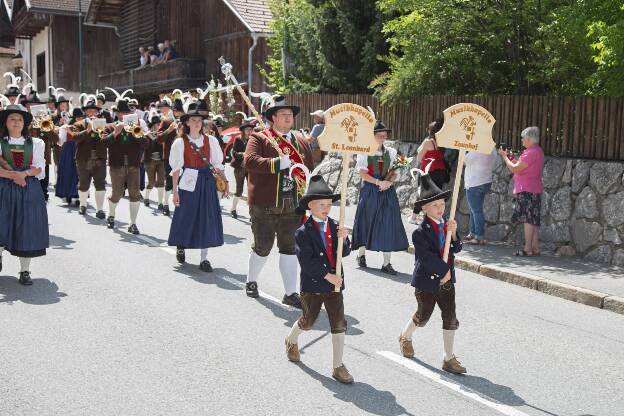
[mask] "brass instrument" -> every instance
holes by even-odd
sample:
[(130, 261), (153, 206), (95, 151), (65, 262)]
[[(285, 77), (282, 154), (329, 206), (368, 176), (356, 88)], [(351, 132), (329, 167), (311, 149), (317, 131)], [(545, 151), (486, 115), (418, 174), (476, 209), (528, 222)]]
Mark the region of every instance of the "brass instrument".
[(136, 124), (130, 123), (132, 124), (125, 125), (124, 128), (125, 131), (136, 138), (142, 138), (144, 137), (144, 133), (143, 129), (140, 124)]
[(33, 128), (41, 130), (43, 132), (49, 132), (53, 131), (55, 126), (53, 121), (51, 117), (48, 115), (44, 115), (46, 116), (38, 116), (34, 118), (32, 125)]

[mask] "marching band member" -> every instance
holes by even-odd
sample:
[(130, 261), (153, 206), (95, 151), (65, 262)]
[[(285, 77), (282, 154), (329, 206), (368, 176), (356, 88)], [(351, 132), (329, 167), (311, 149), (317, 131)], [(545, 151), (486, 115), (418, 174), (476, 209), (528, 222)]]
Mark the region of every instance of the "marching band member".
[(163, 157), (163, 146), (157, 142), (156, 137), (161, 120), (155, 109), (150, 112), (148, 127), (150, 131), (148, 138), (149, 143), (144, 155), (144, 163), (148, 181), (145, 191), (144, 200), (144, 204), (148, 207), (150, 203), (149, 198), (152, 189), (155, 187), (157, 191), (158, 201), (158, 209), (162, 211), (164, 209), (165, 187), (165, 169)]
[[(79, 212), (82, 216), (86, 214), (89, 191), (92, 181), (95, 188), (96, 214), (96, 218), (101, 219), (105, 219), (105, 214), (103, 208), (105, 196), (107, 153), (107, 146), (102, 136), (104, 132), (93, 131), (90, 123), (85, 121), (79, 128), (81, 132), (74, 134), (73, 138), (76, 144), (75, 156), (77, 171), (79, 179), (79, 187), (78, 191), (80, 204)], [(91, 120), (102, 114), (94, 96), (92, 96), (87, 101), (83, 107), (87, 117)]]
[[(136, 135), (129, 131), (133, 126), (125, 126), (123, 122), (118, 124), (112, 133), (108, 135), (105, 141), (109, 149), (109, 161), (112, 186), (112, 193), (109, 199), (109, 215), (107, 221), (109, 229), (115, 228), (115, 216), (117, 204), (123, 195), (127, 186), (129, 195), (130, 217), (130, 224), (128, 231), (133, 234), (140, 234), (136, 224), (141, 199), (139, 170), (142, 152), (146, 146), (146, 139), (144, 135), (148, 130), (147, 126), (142, 119), (138, 119), (137, 130), (141, 130)], [(125, 98), (120, 98), (116, 104), (120, 119), (132, 112)]]
[(20, 91), (19, 84), (21, 77), (17, 76), (10, 72), (6, 72), (2, 77), (8, 77), (10, 80), (6, 87), (4, 94), (8, 99), (10, 104), (17, 104), (17, 100), (20, 95)]
[(237, 206), (243, 192), (244, 184), (247, 174), (245, 167), (243, 165), (243, 161), (247, 143), (255, 125), (255, 119), (244, 119), (239, 127), (240, 135), (234, 141), (230, 150), (231, 156), (231, 161), (230, 166), (234, 169), (234, 173), (236, 181), (236, 191), (232, 203), (231, 216), (236, 219), (237, 217)]
[[(78, 199), (78, 175), (75, 158), (76, 148), (74, 140), (75, 133), (72, 130), (71, 126), (85, 119), (85, 115), (83, 111), (80, 107), (75, 107), (72, 112), (72, 116), (68, 125), (59, 128), (59, 144), (61, 147), (57, 176), (57, 181), (55, 189), (55, 195), (60, 198), (64, 198), (69, 206), (72, 204), (72, 199)], [(74, 205), (79, 206), (79, 200), (76, 200)]]
[(409, 244), (401, 218), (399, 202), (393, 183), (393, 174), (388, 175), (397, 156), (397, 150), (385, 147), (384, 143), (390, 131), (382, 122), (378, 121), (374, 129), (375, 139), (379, 148), (374, 156), (357, 155), (356, 167), (362, 180), (362, 185), (353, 228), (353, 249), (359, 249), (357, 260), (360, 267), (367, 267), (365, 255), (366, 249), (383, 252), (383, 263), (381, 271), (391, 275), (397, 275), (390, 262), (391, 252), (407, 250)]
[(282, 303), (297, 307), (302, 307), (297, 292), (297, 260), (295, 254), (295, 231), (299, 226), (303, 216), (295, 212), (301, 189), (299, 182), (290, 178), (289, 169), (293, 163), (302, 163), (312, 171), (313, 165), (311, 151), (301, 136), (291, 131), (295, 117), (300, 111), (298, 106), (287, 105), (283, 97), (277, 96), (271, 107), (265, 111), (265, 117), (272, 122), (272, 127), (261, 132), (252, 134), (245, 152), (244, 163), (248, 173), (248, 197), (254, 242), (250, 253), (246, 289), (247, 297), (259, 297), (257, 281), (275, 241), (276, 237), (280, 255), (279, 266), (285, 291)]
[(106, 97), (104, 93), (99, 92), (99, 90), (96, 90), (96, 95), (95, 93), (97, 104), (97, 106), (100, 107), (100, 111), (98, 115), (98, 118), (104, 118), (108, 124), (113, 122), (113, 117), (110, 111), (106, 110), (104, 106), (106, 102)]
[[(163, 117), (161, 123), (157, 137), (157, 142), (162, 145), (165, 171), (165, 197), (162, 211), (165, 216), (170, 216), (169, 200), (173, 189), (173, 182), (171, 174), (171, 168), (169, 161), (170, 150), (172, 145), (178, 134), (178, 122), (180, 118), (184, 113), (182, 100), (176, 98), (173, 109), (169, 117)], [(164, 98), (159, 104), (159, 108), (167, 115), (169, 114), (170, 102)]]
[(28, 127), (32, 120), (32, 116), (23, 106), (13, 104), (0, 111), (0, 154), (2, 158), (0, 165), (0, 269), (2, 271), (2, 253), (6, 250), (13, 255), (20, 258), (19, 284), (32, 285), (29, 266), (32, 258), (45, 255), (49, 244), (49, 236), (47, 210), (43, 193), (37, 179), (43, 179), (45, 166), (44, 151), (44, 144), (40, 139), (30, 137)]
[(201, 249), (200, 269), (205, 272), (213, 272), (212, 266), (207, 258), (208, 248), (220, 246), (224, 244), (221, 210), (217, 193), (216, 176), (224, 180), (223, 154), (216, 138), (203, 133), (203, 116), (197, 107), (180, 117), (180, 122), (184, 125), (183, 136), (176, 139), (171, 148), (169, 159), (173, 181), (173, 202), (176, 207), (172, 220), (168, 242), (169, 246), (177, 246), (176, 257), (179, 263), (185, 263), (185, 249)]
[[(66, 97), (62, 95), (58, 95), (56, 105), (56, 111), (53, 117), (54, 124), (58, 127), (55, 130), (56, 135), (58, 136), (60, 127), (69, 123), (70, 119), (69, 106), (69, 101)], [(61, 151), (61, 147), (59, 144), (57, 138), (56, 142), (52, 143), (51, 149), (52, 155), (52, 159), (54, 163), (57, 174), (56, 175), (58, 180), (58, 168), (60, 157)]]

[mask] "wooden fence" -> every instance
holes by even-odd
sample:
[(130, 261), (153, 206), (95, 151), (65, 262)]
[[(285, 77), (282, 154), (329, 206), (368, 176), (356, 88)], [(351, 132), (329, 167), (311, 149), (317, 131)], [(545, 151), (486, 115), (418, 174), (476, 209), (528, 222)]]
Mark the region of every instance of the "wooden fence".
[(435, 96), (415, 97), (405, 104), (381, 105), (375, 97), (368, 95), (344, 95), (305, 94), (287, 96), (288, 102), (301, 106), (301, 114), (298, 118), (299, 127), (309, 126), (311, 122), (308, 114), (319, 109), (325, 110), (335, 104), (348, 102), (371, 107), (376, 113), (377, 118), (393, 129), (393, 138), (403, 141), (418, 142), (426, 135), (427, 125), (436, 118), (442, 116), (442, 111), (453, 104), (464, 102), (478, 104), (489, 110), (496, 119), (493, 132), (495, 141), (508, 143), (515, 149), (521, 149), (520, 133), (526, 126), (539, 126), (541, 131), (541, 145), (547, 155), (591, 159), (614, 160), (624, 160), (624, 97), (556, 97), (534, 96)]

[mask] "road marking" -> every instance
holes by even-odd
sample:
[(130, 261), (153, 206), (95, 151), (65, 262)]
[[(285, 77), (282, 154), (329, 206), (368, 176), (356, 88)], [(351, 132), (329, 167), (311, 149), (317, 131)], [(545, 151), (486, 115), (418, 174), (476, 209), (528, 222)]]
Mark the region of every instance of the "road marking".
[(462, 395), (492, 409), (497, 411), (506, 416), (529, 416), (529, 415), (513, 407), (490, 400), (474, 390), (461, 384), (456, 383), (440, 374), (429, 369), (421, 365), (414, 361), (401, 356), (393, 352), (387, 351), (377, 351), (378, 354), (417, 373)]

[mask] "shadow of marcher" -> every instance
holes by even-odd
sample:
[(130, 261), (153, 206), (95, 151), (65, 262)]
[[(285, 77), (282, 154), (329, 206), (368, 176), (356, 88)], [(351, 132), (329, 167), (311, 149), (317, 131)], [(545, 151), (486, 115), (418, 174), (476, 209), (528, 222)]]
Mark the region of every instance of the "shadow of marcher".
[(381, 278), (391, 280), (395, 282), (402, 283), (410, 283), (412, 278), (412, 274), (397, 272), (395, 276), (382, 272), (378, 269), (371, 268), (370, 266), (365, 268), (355, 266), (357, 271), (365, 272), (369, 275), (372, 275)]
[(0, 296), (1, 294), (0, 303), (12, 304), (19, 301), (27, 304), (36, 305), (50, 305), (60, 302), (61, 298), (67, 296), (67, 294), (59, 291), (59, 287), (56, 283), (45, 278), (32, 278), (33, 286), (24, 286), (18, 283), (17, 277), (5, 276), (0, 276)]
[(232, 245), (240, 243), (246, 240), (246, 238), (241, 238), (241, 237), (228, 234), (224, 233), (224, 243), (227, 244), (232, 244)]
[(329, 377), (320, 374), (314, 370), (302, 363), (297, 363), (297, 366), (304, 372), (314, 379), (320, 382), (325, 388), (333, 393), (336, 399), (353, 404), (363, 411), (372, 414), (384, 416), (395, 416), (404, 415), (413, 416), (413, 414), (408, 412), (404, 407), (397, 403), (396, 398), (391, 392), (378, 390), (372, 386), (366, 383), (356, 381), (351, 385), (345, 385)]
[(67, 239), (59, 236), (53, 235), (49, 235), (49, 245), (51, 249), (64, 250), (72, 250), (73, 248), (74, 247), (69, 247), (77, 241)]
[(462, 390), (476, 394), (491, 401), (514, 407), (526, 406), (538, 410), (543, 413), (554, 416), (558, 416), (557, 414), (527, 403), (524, 399), (517, 395), (511, 387), (494, 383), (486, 378), (466, 374), (462, 375), (453, 375), (438, 368), (432, 366), (416, 358), (411, 359), (431, 371), (440, 375), (443, 380), (459, 385)]
[(198, 265), (188, 263), (182, 264), (176, 263), (173, 268), (175, 272), (183, 275), (201, 284), (213, 284), (220, 288), (228, 290), (243, 290), (239, 286), (225, 280), (221, 277), (226, 277), (238, 280), (245, 277), (244, 275), (238, 275), (221, 268), (216, 268), (210, 273), (204, 272), (200, 270)]

